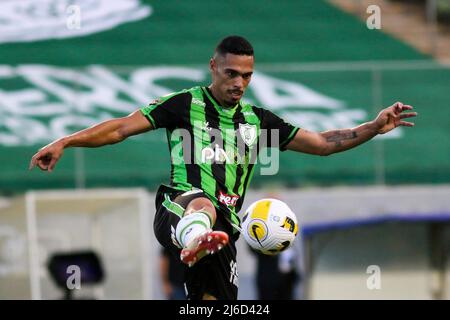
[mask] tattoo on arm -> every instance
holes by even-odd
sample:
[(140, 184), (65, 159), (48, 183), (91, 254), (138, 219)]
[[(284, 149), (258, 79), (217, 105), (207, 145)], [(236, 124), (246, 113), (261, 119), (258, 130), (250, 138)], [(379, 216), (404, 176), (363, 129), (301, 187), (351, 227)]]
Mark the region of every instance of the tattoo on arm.
[(327, 132), (325, 135), (327, 143), (328, 142), (334, 142), (336, 146), (337, 147), (343, 146), (342, 145), (342, 141), (357, 138), (357, 134), (356, 131), (350, 130), (335, 130), (333, 131)]

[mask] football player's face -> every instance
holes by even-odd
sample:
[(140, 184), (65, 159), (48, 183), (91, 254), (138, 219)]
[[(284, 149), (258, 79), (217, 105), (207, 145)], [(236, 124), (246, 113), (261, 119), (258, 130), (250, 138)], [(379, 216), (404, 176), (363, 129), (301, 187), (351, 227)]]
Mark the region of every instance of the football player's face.
[(212, 80), (215, 91), (216, 97), (219, 101), (227, 106), (233, 106), (237, 104), (242, 97), (246, 89), (250, 82), (253, 73), (254, 57), (246, 55), (237, 55), (228, 53), (224, 56), (216, 54), (214, 58), (211, 59), (210, 64), (210, 68), (212, 76)]

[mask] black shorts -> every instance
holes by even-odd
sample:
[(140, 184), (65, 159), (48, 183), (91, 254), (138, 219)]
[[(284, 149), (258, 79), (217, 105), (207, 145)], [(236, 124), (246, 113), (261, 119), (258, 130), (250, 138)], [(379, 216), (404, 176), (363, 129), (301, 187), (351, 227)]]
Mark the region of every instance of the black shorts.
[[(218, 230), (226, 232), (229, 236), (229, 244), (225, 246), (222, 250), (212, 255), (208, 255), (204, 257), (192, 267), (185, 266), (185, 282), (188, 299), (195, 300), (200, 300), (206, 292), (220, 300), (236, 300), (238, 291), (238, 276), (236, 260), (236, 249), (235, 242), (239, 236), (239, 233), (233, 233), (233, 228), (229, 222), (224, 218), (224, 213), (216, 208), (217, 218), (212, 230)], [(162, 246), (166, 248), (180, 260), (181, 247), (177, 241), (175, 235), (176, 226), (183, 214), (189, 202), (196, 198), (203, 197), (208, 198), (201, 189), (195, 189), (187, 192), (181, 191), (162, 185), (158, 190), (156, 198), (156, 212), (154, 222), (154, 231), (157, 239)]]

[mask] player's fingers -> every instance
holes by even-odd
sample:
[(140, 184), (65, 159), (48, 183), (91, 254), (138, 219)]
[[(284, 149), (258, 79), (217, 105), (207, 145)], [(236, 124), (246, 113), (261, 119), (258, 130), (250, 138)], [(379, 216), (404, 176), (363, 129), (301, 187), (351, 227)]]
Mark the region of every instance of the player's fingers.
[(55, 167), (58, 160), (58, 159), (54, 157), (55, 158), (52, 158), (47, 168), (48, 171), (51, 172), (52, 172)]
[(410, 105), (403, 105), (402, 108), (402, 110), (411, 110), (414, 108)]
[(394, 112), (398, 113), (402, 111), (403, 109), (402, 110), (403, 106), (403, 103), (400, 102), (396, 102), (393, 106), (393, 108)]
[(36, 163), (36, 162), (34, 155), (30, 161), (29, 166), (29, 170), (33, 169), (35, 167)]
[(36, 163), (36, 167), (40, 169), (41, 170), (45, 171), (46, 169), (46, 165), (41, 161), (39, 159)]
[(42, 161), (43, 160), (38, 160), (36, 164), (37, 164), (37, 168), (38, 166), (41, 170), (46, 171), (47, 169), (47, 164)]
[(33, 157), (32, 157), (30, 161), (29, 168), (30, 170), (34, 168), (38, 163), (39, 160), (42, 156), (41, 152), (36, 153)]
[(417, 112), (412, 112), (410, 113), (405, 113), (400, 115), (400, 119), (413, 117), (417, 116)]
[(411, 122), (404, 121), (400, 121), (399, 124), (400, 125), (402, 126), (413, 127), (415, 124)]

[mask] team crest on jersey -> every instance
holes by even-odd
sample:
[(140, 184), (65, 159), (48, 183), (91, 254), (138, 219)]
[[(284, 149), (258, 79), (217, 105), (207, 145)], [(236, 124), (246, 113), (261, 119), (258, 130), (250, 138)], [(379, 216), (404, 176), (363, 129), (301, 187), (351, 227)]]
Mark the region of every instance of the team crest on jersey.
[(239, 126), (239, 131), (242, 138), (245, 144), (249, 147), (253, 145), (256, 140), (257, 136), (257, 129), (256, 125), (244, 124), (240, 123)]

